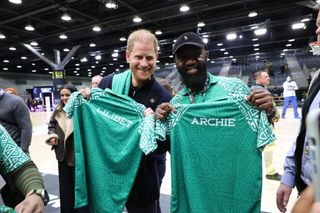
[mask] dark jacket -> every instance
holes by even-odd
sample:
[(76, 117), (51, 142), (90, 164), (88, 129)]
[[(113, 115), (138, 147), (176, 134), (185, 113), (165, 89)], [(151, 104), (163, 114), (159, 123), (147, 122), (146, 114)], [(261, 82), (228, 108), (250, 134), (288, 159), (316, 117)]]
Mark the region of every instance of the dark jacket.
[(306, 132), (306, 117), (309, 111), (310, 105), (320, 89), (320, 78), (318, 75), (313, 81), (310, 87), (307, 98), (305, 100), (302, 107), (302, 117), (300, 129), (298, 136), (296, 140), (296, 147), (294, 155), (295, 161), (295, 169), (296, 167), (295, 178), (296, 186), (299, 193), (301, 193), (306, 187), (306, 185), (301, 178), (302, 166), (302, 158), (304, 147), (305, 138)]
[[(155, 156), (151, 154), (142, 157), (137, 175), (127, 201), (127, 205), (145, 205), (150, 204), (159, 198), (159, 183), (155, 158)], [(131, 87), (128, 95), (132, 98), (139, 103), (143, 104), (147, 108), (149, 107), (155, 111), (158, 105), (164, 102), (168, 102), (171, 100), (172, 96), (153, 78), (140, 88), (135, 90)], [(110, 75), (103, 78), (99, 85), (99, 87), (103, 89), (107, 88), (112, 89), (112, 83), (113, 75)], [(167, 147), (159, 145), (157, 152), (161, 153), (166, 151)]]
[(55, 150), (56, 158), (59, 161), (65, 161), (70, 166), (74, 166), (74, 143), (73, 124), (71, 119), (67, 119), (66, 116), (66, 112), (62, 111), (58, 113), (53, 113), (53, 114), (50, 119), (48, 126), (48, 138), (46, 139), (46, 143), (50, 145), (50, 139), (53, 137), (58, 138), (58, 145), (51, 146), (53, 147), (51, 148)]
[(6, 93), (0, 88), (0, 123), (7, 131), (15, 142), (24, 152), (28, 152), (31, 143), (32, 133), (32, 126), (30, 117), (30, 113), (28, 108), (24, 102), (19, 96)]

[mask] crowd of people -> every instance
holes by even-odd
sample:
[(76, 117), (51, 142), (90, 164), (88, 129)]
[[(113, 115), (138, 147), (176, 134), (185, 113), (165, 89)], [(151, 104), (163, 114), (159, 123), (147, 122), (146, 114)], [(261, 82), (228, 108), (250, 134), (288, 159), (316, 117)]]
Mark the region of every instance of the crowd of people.
[[(297, 139), (286, 156), (283, 175), (279, 174), (273, 165), (273, 152), (276, 138), (273, 129), (280, 116), (271, 94), (267, 89), (270, 79), (272, 66), (270, 62), (265, 70), (257, 71), (254, 76), (255, 84), (250, 88), (239, 79), (215, 76), (209, 73), (207, 65), (209, 51), (201, 36), (192, 32), (183, 33), (174, 43), (172, 53), (183, 85), (180, 91), (174, 92), (164, 79), (156, 79), (154, 74), (158, 57), (158, 41), (154, 34), (147, 30), (142, 29), (131, 32), (127, 41), (126, 60), (130, 67), (127, 71), (102, 77), (98, 75), (92, 78), (92, 87), (78, 91), (74, 85), (66, 84), (60, 88), (60, 101), (53, 112), (48, 125), (48, 137), (44, 140), (55, 152), (58, 163), (60, 202), (60, 213), (83, 212), (122, 212), (125, 208), (128, 213), (161, 213), (160, 202), (160, 187), (166, 171), (166, 153), (170, 152), (172, 188), (170, 212), (261, 212), (262, 170), (262, 155), (264, 155), (267, 179), (280, 181), (276, 203), (280, 212), (286, 212), (292, 188), (297, 187), (300, 198), (292, 212), (299, 212), (303, 209), (319, 210), (319, 203), (314, 202), (314, 190), (311, 186), (303, 193), (304, 189), (312, 183), (308, 142), (306, 138), (306, 116), (309, 111), (319, 107), (320, 95), (319, 72), (314, 76), (302, 108), (301, 118), (298, 112), (295, 91), (299, 88), (290, 75), (283, 84), (284, 103), (281, 118), (285, 119), (287, 107), (291, 102), (294, 110), (294, 117), (301, 120), (301, 125)], [(5, 90), (0, 89), (0, 172), (7, 184), (0, 191), (4, 204), (0, 210), (9, 212), (11, 207), (18, 212), (44, 212), (44, 207), (49, 200), (41, 175), (30, 157), (29, 148), (31, 142), (32, 128), (29, 109), (13, 87)], [(320, 12), (318, 13), (316, 34), (320, 35)]]

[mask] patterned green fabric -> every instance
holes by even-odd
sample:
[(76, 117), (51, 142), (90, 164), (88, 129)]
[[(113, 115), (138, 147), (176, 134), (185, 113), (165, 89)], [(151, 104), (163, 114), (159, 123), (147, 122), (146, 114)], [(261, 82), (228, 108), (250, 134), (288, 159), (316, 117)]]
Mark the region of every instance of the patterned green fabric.
[[(275, 138), (266, 117), (265, 113), (259, 110), (247, 102), (244, 98), (250, 93), (243, 81), (227, 78), (218, 78), (210, 75), (210, 86), (205, 94), (196, 96), (197, 104), (190, 104), (189, 96), (182, 90), (171, 102), (176, 108), (176, 112), (169, 115), (168, 123), (165, 124), (167, 132), (170, 136), (171, 144), (171, 169), (172, 181), (171, 212), (195, 213), (222, 212), (260, 212), (262, 181), (262, 174), (261, 151), (262, 147), (272, 142)], [(156, 130), (160, 138), (164, 139), (164, 128), (158, 125), (165, 125), (158, 120)]]
[(131, 78), (132, 74), (130, 70), (128, 70), (124, 72), (119, 74), (115, 74), (113, 77), (112, 84), (112, 91), (116, 93), (117, 94), (128, 95), (131, 83)]
[(19, 167), (23, 164), (30, 160), (30, 159), (16, 144), (11, 138), (10, 136), (3, 126), (0, 125), (0, 168), (1, 174), (6, 174), (14, 170)]
[(147, 122), (143, 122), (144, 118), (143, 114), (145, 107), (127, 96), (117, 95), (110, 90), (95, 89), (91, 91), (91, 97), (90, 101), (85, 101), (78, 93), (73, 93), (65, 108), (69, 117), (73, 113), (75, 145), (76, 201), (75, 206), (80, 207), (88, 204), (92, 212), (122, 212), (128, 196), (136, 176), (142, 155), (139, 143), (142, 147), (151, 148), (147, 143), (140, 142), (140, 132), (146, 126), (153, 126)]
[(13, 211), (15, 210), (11, 208), (3, 205), (1, 205), (0, 208), (0, 213), (16, 213), (16, 211)]

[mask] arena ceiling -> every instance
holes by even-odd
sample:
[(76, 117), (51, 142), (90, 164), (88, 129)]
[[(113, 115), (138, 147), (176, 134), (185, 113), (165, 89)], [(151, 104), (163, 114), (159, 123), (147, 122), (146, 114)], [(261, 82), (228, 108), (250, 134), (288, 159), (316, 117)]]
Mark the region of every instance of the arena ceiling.
[[(48, 74), (53, 69), (23, 45), (37, 42), (38, 46), (32, 46), (40, 53), (54, 62), (54, 49), (60, 50), (61, 61), (74, 46), (81, 45), (65, 68), (67, 76), (87, 76), (99, 74), (105, 75), (112, 72), (128, 68), (125, 59), (126, 41), (122, 41), (134, 30), (144, 28), (153, 32), (162, 31), (157, 35), (160, 45), (160, 52), (158, 65), (161, 69), (175, 62), (171, 53), (173, 41), (182, 33), (188, 31), (198, 32), (207, 40), (210, 53), (210, 60), (221, 58), (254, 57), (265, 54), (271, 54), (278, 56), (285, 51), (295, 50), (308, 47), (308, 43), (315, 40), (315, 26), (316, 12), (311, 8), (315, 5), (315, 1), (275, 0), (190, 0), (186, 1), (178, 0), (50, 0), (22, 0), (22, 4), (15, 4), (5, 0), (0, 0), (0, 72), (8, 72)], [(257, 36), (254, 32), (257, 28), (264, 28), (268, 31), (263, 35)], [(292, 24), (297, 22), (306, 25), (298, 30), (292, 30)], [(236, 33), (236, 39), (227, 41), (226, 35), (232, 32)], [(60, 18), (66, 13), (71, 17), (71, 21), (65, 21)], [(187, 5), (190, 9), (184, 13), (180, 11), (182, 5)], [(32, 25), (35, 30), (29, 31), (25, 29), (26, 25)], [(113, 3), (116, 7), (111, 9), (106, 7), (107, 3)], [(133, 18), (137, 16), (141, 17), (141, 22), (133, 22)], [(257, 12), (256, 16), (248, 17), (249, 12)], [(94, 26), (100, 27), (100, 31), (92, 31)], [(118, 58), (111, 55), (116, 51), (118, 51)], [(58, 38), (62, 34), (66, 35), (67, 39)], [(87, 58), (88, 62), (80, 62), (85, 57)], [(198, 25), (202, 21), (204, 26)], [(221, 42), (223, 46), (218, 46)]]

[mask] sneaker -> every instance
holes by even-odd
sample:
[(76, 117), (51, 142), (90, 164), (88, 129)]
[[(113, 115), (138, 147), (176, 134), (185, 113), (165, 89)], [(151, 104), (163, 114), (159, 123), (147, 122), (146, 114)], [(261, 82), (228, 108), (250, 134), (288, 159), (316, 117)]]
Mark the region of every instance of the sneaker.
[(276, 173), (272, 175), (266, 175), (266, 178), (270, 180), (280, 181), (282, 176), (283, 175), (281, 175), (277, 173)]

